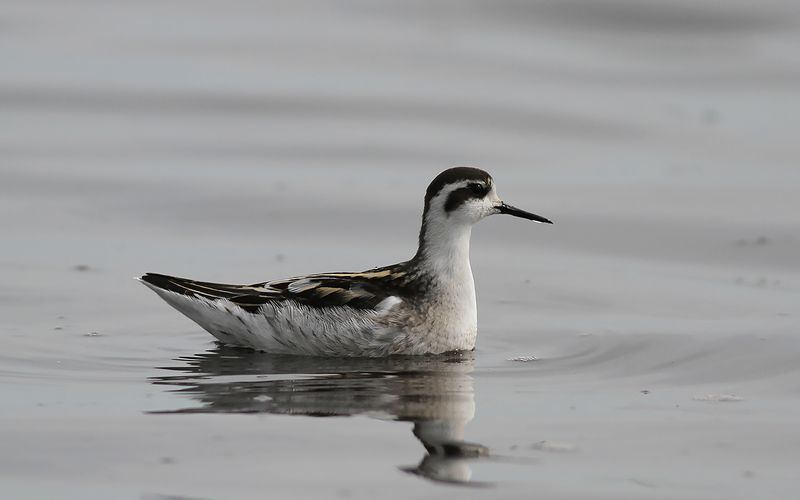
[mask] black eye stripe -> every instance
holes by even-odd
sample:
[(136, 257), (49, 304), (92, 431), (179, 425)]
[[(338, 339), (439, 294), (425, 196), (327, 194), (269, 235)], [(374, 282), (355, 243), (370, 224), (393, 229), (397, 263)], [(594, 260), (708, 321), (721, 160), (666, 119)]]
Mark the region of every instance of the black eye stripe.
[(480, 169), (469, 167), (456, 167), (444, 171), (435, 178), (427, 188), (425, 200), (426, 204), (442, 190), (446, 186), (462, 181), (466, 181), (474, 183), (482, 182), (487, 183), (490, 178), (488, 173)]
[(479, 199), (484, 197), (488, 192), (488, 187), (482, 184), (472, 183), (464, 187), (455, 190), (449, 194), (444, 206), (445, 212), (450, 212), (456, 209), (470, 199)]
[(474, 195), (482, 197), (486, 195), (488, 191), (488, 187), (484, 184), (478, 183), (472, 183), (467, 186)]

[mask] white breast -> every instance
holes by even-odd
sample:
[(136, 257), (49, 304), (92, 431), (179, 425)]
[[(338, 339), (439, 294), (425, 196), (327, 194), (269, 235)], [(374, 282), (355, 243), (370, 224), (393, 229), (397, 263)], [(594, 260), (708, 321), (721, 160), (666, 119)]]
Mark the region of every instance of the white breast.
[(439, 296), (436, 300), (436, 310), (431, 312), (433, 321), (431, 334), (438, 337), (444, 351), (455, 350), (468, 350), (474, 348), (477, 334), (477, 313), (476, 296), (473, 277), (468, 260), (466, 266), (448, 280), (449, 285), (442, 287)]

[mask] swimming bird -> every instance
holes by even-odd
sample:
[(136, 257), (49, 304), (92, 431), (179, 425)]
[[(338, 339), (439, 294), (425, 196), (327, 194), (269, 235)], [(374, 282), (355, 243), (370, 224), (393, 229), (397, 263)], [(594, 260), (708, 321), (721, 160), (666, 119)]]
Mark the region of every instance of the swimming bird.
[(474, 349), (477, 335), (477, 310), (475, 288), (469, 257), (471, 229), (474, 224), (490, 215), (505, 214), (552, 225), (550, 220), (506, 204), (498, 197), (492, 177), (483, 170), (471, 167), (455, 167), (444, 171), (434, 178), (426, 190), (418, 250), (409, 261), (356, 273), (323, 273), (245, 285), (212, 283), (152, 273), (137, 278), (168, 303), (224, 343), (279, 354), (343, 357), (380, 357), (394, 355), (422, 355)]

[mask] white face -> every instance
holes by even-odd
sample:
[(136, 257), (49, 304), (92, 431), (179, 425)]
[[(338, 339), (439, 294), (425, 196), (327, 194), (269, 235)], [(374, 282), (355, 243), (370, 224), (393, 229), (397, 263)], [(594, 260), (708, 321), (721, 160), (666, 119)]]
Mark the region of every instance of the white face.
[[(435, 223), (439, 231), (468, 227), (491, 214), (506, 214), (540, 223), (553, 224), (548, 219), (507, 204), (498, 197), (493, 180), (483, 171), (473, 168), (460, 167), (444, 171), (430, 184), (426, 198), (425, 222), (429, 230)], [(457, 178), (444, 183), (448, 176)]]
[(497, 195), (493, 181), (489, 178), (488, 183), (483, 181), (464, 180), (445, 186), (431, 201), (430, 207), (431, 215), (446, 219), (450, 223), (474, 224), (488, 216), (499, 213), (499, 207), (502, 202)]

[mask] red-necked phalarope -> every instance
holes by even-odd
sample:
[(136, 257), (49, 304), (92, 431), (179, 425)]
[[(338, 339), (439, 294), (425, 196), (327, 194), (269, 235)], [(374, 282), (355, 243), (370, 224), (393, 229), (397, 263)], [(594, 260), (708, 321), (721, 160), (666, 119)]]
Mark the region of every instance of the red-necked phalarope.
[(506, 204), (498, 198), (492, 178), (486, 171), (470, 167), (456, 167), (444, 171), (435, 178), (427, 189), (417, 254), (410, 261), (357, 273), (325, 273), (246, 285), (211, 283), (149, 273), (139, 279), (168, 303), (224, 343), (280, 354), (378, 357), (382, 356), (434, 354), (474, 348), (477, 334), (477, 313), (474, 283), (469, 258), (469, 245), (472, 225), (489, 215), (507, 214), (551, 225), (550, 220)]

